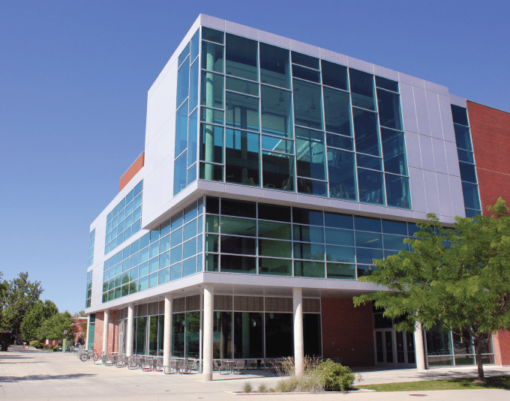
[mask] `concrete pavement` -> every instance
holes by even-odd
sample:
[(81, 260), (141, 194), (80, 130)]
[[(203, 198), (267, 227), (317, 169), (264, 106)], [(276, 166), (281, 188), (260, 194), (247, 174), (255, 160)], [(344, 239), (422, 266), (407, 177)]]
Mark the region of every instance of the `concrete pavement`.
[[(107, 401), (162, 400), (207, 400), (216, 401), (245, 399), (250, 396), (264, 401), (281, 400), (312, 400), (320, 401), (324, 400), (349, 399), (360, 401), (409, 400), (412, 394), (425, 394), (428, 400), (468, 401), (489, 399), (497, 401), (510, 399), (510, 392), (503, 390), (469, 390), (418, 392), (323, 394), (314, 395), (306, 394), (236, 396), (228, 392), (240, 390), (245, 382), (250, 382), (255, 390), (262, 382), (268, 387), (274, 387), (281, 378), (275, 377), (264, 377), (265, 372), (257, 372), (240, 376), (221, 376), (215, 373), (213, 382), (204, 382), (199, 374), (172, 375), (96, 365), (91, 362), (82, 362), (73, 354), (38, 352), (22, 352), (17, 349), (6, 353), (0, 352), (0, 400), (68, 400), (77, 401), (94, 399)], [(370, 384), (399, 381), (430, 380), (430, 377), (475, 374), (475, 369), (440, 369), (419, 374), (412, 370), (399, 370), (362, 373), (364, 380), (361, 384)], [(510, 374), (510, 368), (490, 367), (487, 374)]]

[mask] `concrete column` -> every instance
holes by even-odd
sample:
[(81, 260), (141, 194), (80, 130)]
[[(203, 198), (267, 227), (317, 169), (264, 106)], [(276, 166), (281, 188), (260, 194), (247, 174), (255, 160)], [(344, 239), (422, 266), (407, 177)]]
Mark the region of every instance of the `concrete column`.
[(86, 333), (85, 348), (88, 352), (89, 348), (89, 340), (90, 322), (90, 313), (87, 317), (87, 324)]
[(108, 351), (108, 336), (109, 316), (109, 311), (108, 309), (104, 311), (103, 331), (103, 342), (102, 353), (107, 355)]
[(134, 326), (134, 307), (136, 307), (132, 304), (129, 304), (127, 310), (127, 326), (126, 330), (127, 332), (125, 336), (126, 340), (126, 356), (129, 357), (133, 355), (133, 348)]
[(163, 367), (170, 367), (171, 351), (172, 346), (171, 342), (172, 326), (173, 302), (173, 294), (169, 293), (165, 295), (165, 299), (164, 322), (164, 332), (163, 351), (164, 349), (163, 358)]
[(203, 377), (205, 381), (211, 381), (213, 374), (213, 330), (214, 308), (214, 289), (213, 284), (204, 284), (204, 304), (203, 308), (204, 324), (203, 349)]
[(302, 288), (293, 288), (293, 307), (294, 329), (294, 349), (295, 371), (295, 375), (299, 376), (303, 375), (304, 371), (304, 347), (303, 324), (302, 290)]
[(417, 368), (418, 371), (422, 371), (426, 370), (425, 355), (424, 348), (423, 331), (421, 322), (416, 322), (414, 334), (415, 348), (415, 353)]

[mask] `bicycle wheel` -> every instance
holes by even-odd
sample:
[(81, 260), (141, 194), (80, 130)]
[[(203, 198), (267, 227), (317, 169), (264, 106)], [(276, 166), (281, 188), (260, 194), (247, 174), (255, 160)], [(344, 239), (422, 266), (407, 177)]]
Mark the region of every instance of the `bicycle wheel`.
[(98, 359), (99, 361), (100, 356), (98, 355), (100, 354), (94, 353), (93, 358), (93, 359), (95, 363)]
[(80, 360), (83, 362), (87, 361), (89, 358), (87, 354), (88, 353), (82, 353), (84, 354), (80, 355)]

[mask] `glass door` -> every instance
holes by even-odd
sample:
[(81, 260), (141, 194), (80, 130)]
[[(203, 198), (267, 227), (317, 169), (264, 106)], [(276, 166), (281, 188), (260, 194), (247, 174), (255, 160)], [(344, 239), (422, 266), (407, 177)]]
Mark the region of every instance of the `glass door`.
[(413, 333), (397, 332), (391, 329), (382, 329), (378, 330), (375, 330), (375, 341), (376, 363), (378, 365), (411, 365), (415, 364), (414, 344), (414, 338)]

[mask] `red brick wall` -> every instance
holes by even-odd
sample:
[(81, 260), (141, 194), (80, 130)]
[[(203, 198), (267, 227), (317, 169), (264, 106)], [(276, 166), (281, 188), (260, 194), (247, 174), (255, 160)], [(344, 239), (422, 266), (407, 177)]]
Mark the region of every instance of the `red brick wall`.
[(499, 110), (468, 101), (467, 106), (469, 118), (477, 172), (478, 176), (480, 196), (481, 200), (483, 214), (487, 213), (486, 207), (495, 203), (499, 197), (503, 197), (510, 206), (510, 114)]
[(144, 164), (144, 151), (135, 161), (124, 174), (121, 178), (120, 180), (119, 187), (119, 193), (123, 189), (138, 172), (143, 168)]
[[(108, 334), (108, 353), (112, 352), (117, 351), (117, 344), (116, 344), (118, 324), (117, 325), (117, 320), (118, 310), (111, 310), (109, 315)], [(96, 312), (95, 328), (94, 347), (94, 352), (98, 353), (102, 353), (103, 342), (104, 320), (104, 312)]]
[(501, 330), (495, 335), (493, 335), (494, 348), (496, 363), (498, 365), (510, 365), (510, 331), (505, 331)]
[[(486, 207), (495, 203), (499, 197), (505, 199), (510, 207), (510, 114), (499, 110), (468, 101), (467, 106), (478, 178), (481, 203), (483, 213), (488, 214)], [(500, 331), (493, 337), (496, 362), (499, 365), (510, 365), (510, 331)]]
[(328, 298), (322, 298), (322, 330), (323, 352), (324, 358), (329, 358), (342, 357), (342, 364), (351, 367), (358, 367), (375, 366), (372, 309), (371, 305), (354, 308), (352, 299)]

